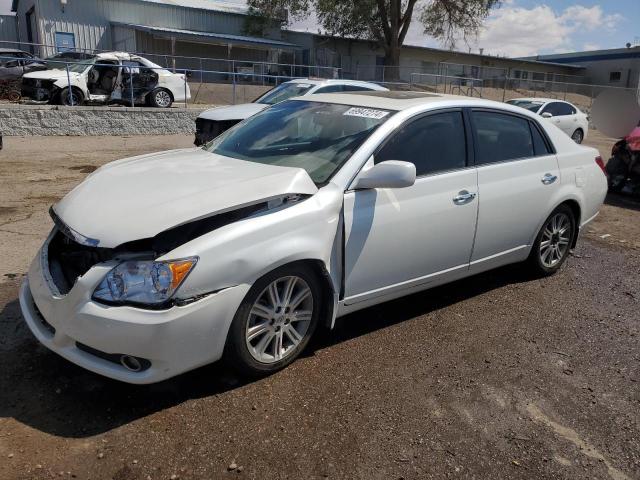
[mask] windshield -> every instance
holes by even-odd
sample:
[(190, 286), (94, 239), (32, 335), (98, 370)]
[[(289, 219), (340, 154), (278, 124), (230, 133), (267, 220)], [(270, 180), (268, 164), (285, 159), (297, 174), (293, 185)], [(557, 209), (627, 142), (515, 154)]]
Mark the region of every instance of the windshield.
[(539, 102), (535, 102), (527, 100), (511, 100), (506, 103), (513, 105), (521, 107), (536, 113), (544, 103)]
[(303, 168), (317, 185), (325, 184), (362, 143), (372, 134), (375, 129), (390, 117), (390, 111), (385, 110), (315, 102), (297, 101), (288, 101), (271, 107), (252, 117), (218, 137), (204, 147), (207, 151), (228, 157), (265, 164)]
[[(72, 72), (78, 73), (82, 73), (88, 68), (96, 62), (95, 58), (90, 60), (87, 60), (73, 64), (69, 64), (69, 71)], [(60, 68), (64, 69), (66, 68), (64, 64), (62, 64)]]
[(303, 95), (313, 87), (313, 84), (301, 83), (285, 83), (276, 87), (257, 99), (254, 103), (273, 105), (293, 97)]

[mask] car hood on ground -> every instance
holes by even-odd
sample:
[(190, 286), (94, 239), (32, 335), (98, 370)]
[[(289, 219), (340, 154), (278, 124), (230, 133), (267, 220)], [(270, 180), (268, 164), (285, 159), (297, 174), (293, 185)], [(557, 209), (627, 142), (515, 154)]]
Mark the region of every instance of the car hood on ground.
[(220, 107), (207, 110), (201, 113), (198, 118), (217, 121), (232, 120), (243, 120), (269, 107), (267, 104), (253, 103), (246, 103), (248, 104), (243, 104)]
[[(52, 69), (46, 69), (48, 70), (43, 70), (32, 72), (25, 74), (23, 78), (39, 79), (50, 80), (54, 80), (67, 79), (67, 74), (66, 70)], [(79, 75), (78, 73), (74, 72), (69, 72), (69, 77), (73, 78)]]
[(66, 226), (86, 237), (98, 240), (98, 247), (113, 248), (126, 242), (152, 237), (163, 231), (188, 222), (288, 194), (315, 194), (318, 189), (304, 169), (275, 166), (228, 158), (199, 149), (183, 149), (120, 160), (106, 165), (90, 175), (52, 208)]

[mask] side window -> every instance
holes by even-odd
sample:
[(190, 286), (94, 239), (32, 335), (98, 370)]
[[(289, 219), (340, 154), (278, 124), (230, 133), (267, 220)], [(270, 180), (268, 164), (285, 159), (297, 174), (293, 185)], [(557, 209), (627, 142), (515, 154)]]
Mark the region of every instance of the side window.
[(347, 92), (350, 91), (371, 91), (372, 89), (365, 87), (357, 85), (343, 85), (343, 91)]
[(542, 156), (547, 155), (553, 153), (547, 145), (538, 127), (534, 122), (530, 122), (530, 127), (533, 140), (534, 152), (536, 156)]
[(534, 157), (533, 141), (529, 121), (517, 116), (499, 113), (476, 111), (472, 113), (475, 135), (477, 152), (476, 159), (476, 164), (480, 165), (523, 158)]
[(573, 107), (569, 104), (562, 102), (552, 102), (546, 105), (542, 113), (547, 112), (551, 113), (554, 117), (559, 116), (571, 115), (576, 113)]
[(342, 85), (327, 85), (329, 86), (322, 87), (313, 93), (319, 94), (320, 93), (333, 93), (342, 92), (344, 86)]
[(388, 140), (375, 156), (375, 164), (388, 160), (400, 160), (415, 163), (417, 176), (432, 174), (444, 171), (462, 168), (466, 167), (466, 145), (464, 124), (461, 112), (447, 112), (424, 116), (405, 125)]

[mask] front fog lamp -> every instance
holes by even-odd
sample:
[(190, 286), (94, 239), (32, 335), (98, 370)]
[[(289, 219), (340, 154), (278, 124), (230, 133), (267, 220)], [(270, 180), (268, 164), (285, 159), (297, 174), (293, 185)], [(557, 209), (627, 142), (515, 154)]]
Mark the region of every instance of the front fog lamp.
[(126, 261), (113, 268), (104, 278), (96, 289), (93, 295), (94, 299), (111, 303), (132, 303), (149, 305), (162, 304), (172, 297), (195, 265), (198, 258), (190, 258), (171, 261)]

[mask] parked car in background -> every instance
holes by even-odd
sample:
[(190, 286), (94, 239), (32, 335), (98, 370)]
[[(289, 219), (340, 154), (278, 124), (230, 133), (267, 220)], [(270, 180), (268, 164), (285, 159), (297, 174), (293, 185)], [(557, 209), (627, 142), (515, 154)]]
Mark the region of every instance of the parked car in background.
[(198, 146), (204, 144), (241, 121), (255, 114), (272, 105), (297, 96), (302, 96), (320, 93), (336, 93), (358, 91), (388, 91), (388, 89), (377, 84), (363, 81), (324, 79), (296, 79), (283, 83), (269, 91), (251, 103), (212, 108), (201, 113), (196, 120), (196, 131), (194, 144)]
[(46, 65), (43, 61), (30, 53), (15, 49), (0, 48), (0, 80), (19, 80), (24, 74), (35, 71), (45, 69)]
[(506, 103), (527, 109), (548, 119), (573, 139), (576, 143), (581, 144), (587, 136), (589, 128), (589, 120), (588, 115), (579, 110), (577, 107), (568, 102), (554, 99), (540, 98), (520, 98), (510, 100)]
[(65, 70), (67, 64), (76, 63), (93, 59), (97, 55), (83, 52), (68, 51), (66, 52), (61, 52), (55, 55), (46, 58), (45, 62), (48, 69), (61, 69)]
[(22, 96), (39, 102), (58, 103), (65, 105), (81, 105), (86, 102), (99, 104), (116, 103), (130, 104), (133, 100), (135, 104), (144, 104), (155, 107), (164, 108), (170, 107), (174, 101), (183, 102), (190, 98), (190, 90), (184, 74), (176, 74), (140, 56), (122, 52), (97, 53), (93, 58), (70, 65), (68, 69), (55, 69), (30, 73), (23, 76), (22, 89)]
[(580, 230), (597, 215), (608, 188), (598, 150), (576, 144), (555, 126), (522, 109), (488, 100), (412, 92), (371, 92), (301, 96), (270, 106), (201, 148), (182, 149), (113, 162), (95, 171), (50, 210), (55, 226), (31, 265), (20, 294), (20, 306), (29, 328), (42, 344), (78, 365), (108, 377), (132, 383), (154, 383), (224, 357), (229, 363), (248, 375), (263, 375), (282, 369), (300, 355), (319, 325), (334, 326), (335, 317), (511, 263), (524, 262), (539, 276), (557, 273), (577, 241)]
[(640, 198), (640, 123), (627, 136), (615, 143), (612, 149), (611, 157), (606, 165), (606, 169), (609, 175), (609, 187), (612, 192), (620, 192), (629, 194)]

